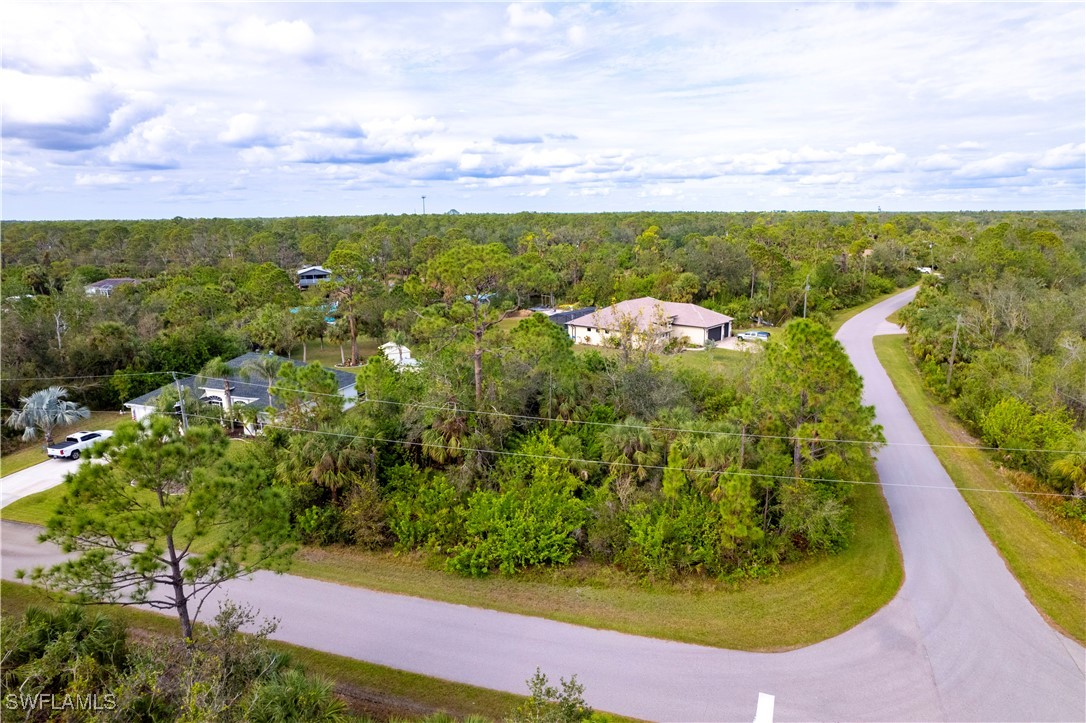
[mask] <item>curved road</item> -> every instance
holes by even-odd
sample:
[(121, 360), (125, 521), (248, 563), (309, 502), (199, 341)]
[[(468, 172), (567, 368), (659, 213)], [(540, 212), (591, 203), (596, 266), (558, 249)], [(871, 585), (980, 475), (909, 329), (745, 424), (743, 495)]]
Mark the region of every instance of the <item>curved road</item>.
[[(306, 646), (442, 678), (521, 693), (537, 665), (554, 678), (576, 673), (594, 707), (646, 719), (696, 721), (753, 720), (759, 691), (774, 695), (777, 720), (969, 720), (1072, 721), (1086, 719), (1086, 651), (1048, 626), (1026, 598), (919, 432), (874, 355), (871, 337), (893, 329), (883, 319), (911, 299), (912, 291), (890, 298), (849, 320), (837, 335), (865, 380), (867, 402), (875, 405), (888, 441), (919, 444), (915, 447), (888, 446), (879, 454), (878, 471), (885, 483), (924, 484), (925, 488), (884, 487), (904, 556), (906, 580), (898, 596), (876, 615), (840, 636), (806, 648), (784, 653), (746, 653), (650, 639), (515, 615), (369, 591), (297, 577), (266, 574), (228, 586), (227, 593), (283, 620), (276, 637)], [(56, 551), (34, 543), (35, 527), (3, 523), (3, 574), (56, 559)]]

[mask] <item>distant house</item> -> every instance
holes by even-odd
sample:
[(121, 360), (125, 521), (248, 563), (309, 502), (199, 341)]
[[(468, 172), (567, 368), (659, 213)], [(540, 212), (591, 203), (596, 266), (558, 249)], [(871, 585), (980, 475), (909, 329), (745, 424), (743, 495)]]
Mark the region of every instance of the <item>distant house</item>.
[(320, 266), (309, 266), (301, 268), (297, 271), (298, 281), (298, 286), (303, 289), (311, 287), (323, 282), (330, 281), (332, 277), (332, 273), (328, 270)]
[(398, 345), (392, 342), (388, 342), (378, 347), (379, 349), (389, 361), (399, 369), (418, 367), (420, 363), (417, 359), (413, 358), (411, 351), (406, 346)]
[(86, 295), (104, 296), (109, 297), (115, 289), (122, 285), (139, 283), (137, 279), (124, 277), (122, 278), (110, 278), (98, 281), (85, 286)]
[(718, 341), (731, 336), (733, 318), (694, 304), (658, 301), (650, 296), (622, 302), (578, 317), (566, 323), (567, 332), (576, 343), (602, 346), (624, 326), (632, 322), (640, 332), (652, 332), (666, 340), (686, 338), (688, 344), (700, 346), (709, 341)]
[[(232, 407), (247, 407), (262, 410), (277, 406), (269, 393), (270, 384), (262, 379), (250, 377), (250, 379), (230, 378)], [(214, 379), (201, 380), (195, 375), (178, 380), (178, 385), (187, 389), (203, 402), (222, 407), (226, 405), (222, 381)], [(126, 402), (123, 406), (128, 408), (133, 420), (139, 421), (156, 411), (156, 402), (161, 394), (175, 387), (172, 383)], [(336, 376), (339, 395), (344, 399), (344, 409), (354, 406), (357, 396), (356, 382), (357, 378), (354, 374), (339, 370), (329, 370)], [(239, 370), (247, 361), (267, 357), (267, 355), (250, 352), (225, 362), (234, 370)], [(275, 356), (282, 363), (288, 363), (300, 367), (305, 365), (298, 361)], [(272, 415), (264, 415), (261, 424), (269, 421)]]

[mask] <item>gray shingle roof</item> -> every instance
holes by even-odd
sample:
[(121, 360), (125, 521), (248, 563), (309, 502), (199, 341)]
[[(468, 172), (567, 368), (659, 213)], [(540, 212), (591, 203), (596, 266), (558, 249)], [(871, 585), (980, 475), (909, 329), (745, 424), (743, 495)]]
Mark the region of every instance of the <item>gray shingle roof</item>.
[[(246, 406), (264, 408), (271, 405), (271, 400), (268, 392), (269, 386), (264, 380), (252, 378), (248, 381), (231, 377), (232, 397), (236, 399), (255, 399)], [(200, 384), (197, 376), (189, 376), (178, 380), (178, 384), (190, 390), (197, 396), (201, 396), (203, 388), (222, 389), (222, 381), (209, 379)], [(173, 387), (172, 383), (158, 389), (125, 402), (124, 406), (132, 406), (136, 405), (151, 406), (158, 397), (168, 388)], [(250, 352), (225, 362), (232, 368), (238, 370), (248, 361), (267, 357), (272, 355)], [(329, 369), (336, 377), (338, 389), (354, 386), (357, 378), (354, 374), (340, 370)], [(306, 366), (299, 361), (276, 356), (281, 363), (291, 363), (298, 367)]]

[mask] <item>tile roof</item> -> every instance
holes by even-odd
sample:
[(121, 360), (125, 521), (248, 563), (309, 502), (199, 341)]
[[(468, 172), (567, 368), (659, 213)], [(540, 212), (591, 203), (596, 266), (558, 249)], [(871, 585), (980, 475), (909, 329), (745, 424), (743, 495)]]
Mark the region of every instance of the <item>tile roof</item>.
[(624, 317), (631, 317), (637, 320), (639, 328), (645, 328), (656, 319), (659, 312), (674, 325), (702, 328), (714, 327), (733, 321), (733, 318), (694, 304), (686, 303), (660, 301), (651, 297), (643, 297), (638, 299), (628, 300), (599, 310), (589, 316), (584, 316), (571, 322), (578, 326), (592, 326), (613, 330), (618, 328), (620, 319)]

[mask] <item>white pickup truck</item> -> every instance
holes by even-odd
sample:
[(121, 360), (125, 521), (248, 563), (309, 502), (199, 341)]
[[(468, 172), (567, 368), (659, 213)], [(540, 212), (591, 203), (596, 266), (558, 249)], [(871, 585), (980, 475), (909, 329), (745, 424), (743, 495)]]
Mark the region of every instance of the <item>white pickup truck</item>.
[(112, 436), (113, 432), (109, 430), (99, 430), (91, 432), (83, 431), (68, 435), (64, 441), (47, 446), (47, 453), (48, 457), (76, 460), (80, 458), (81, 452), (91, 447), (97, 442)]

